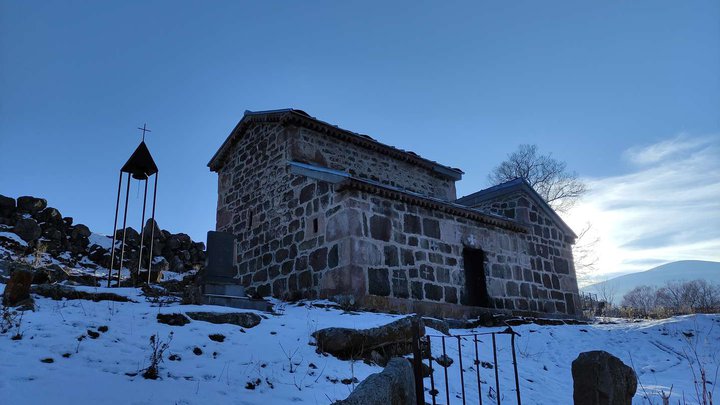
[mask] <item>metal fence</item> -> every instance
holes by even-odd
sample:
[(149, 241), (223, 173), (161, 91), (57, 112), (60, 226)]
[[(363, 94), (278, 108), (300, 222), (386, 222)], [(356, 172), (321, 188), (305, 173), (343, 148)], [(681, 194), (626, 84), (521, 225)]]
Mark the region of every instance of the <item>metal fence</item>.
[(475, 372), (469, 378), (474, 379), (478, 390), (477, 404), (483, 405), (483, 394), (480, 370), (481, 366), (479, 355), (478, 336), (491, 336), (492, 342), (495, 391), (495, 402), (500, 405), (501, 399), (497, 342), (498, 338), (509, 338), (512, 352), (512, 363), (514, 375), (516, 403), (521, 405), (521, 399), (515, 342), (515, 337), (520, 335), (510, 327), (498, 332), (493, 332), (457, 335), (431, 335), (419, 336), (419, 327), (417, 327), (414, 345), (414, 367), (417, 403), (420, 405), (425, 404), (425, 393), (422, 364), (423, 360), (428, 360), (430, 384), (430, 393), (433, 405), (437, 405), (438, 398), (444, 396), (445, 404), (450, 404), (450, 387), (447, 366), (438, 365), (443, 368), (444, 381), (436, 382), (434, 364), (438, 361), (433, 359), (432, 346), (433, 341), (440, 341), (442, 349), (442, 358), (447, 359), (447, 346), (456, 343), (458, 351), (458, 364), (460, 371), (461, 400), (464, 405), (476, 398), (468, 398), (465, 391), (466, 383), (465, 376), (467, 372), (463, 369), (462, 346), (463, 340), (473, 342), (474, 350), (474, 364)]

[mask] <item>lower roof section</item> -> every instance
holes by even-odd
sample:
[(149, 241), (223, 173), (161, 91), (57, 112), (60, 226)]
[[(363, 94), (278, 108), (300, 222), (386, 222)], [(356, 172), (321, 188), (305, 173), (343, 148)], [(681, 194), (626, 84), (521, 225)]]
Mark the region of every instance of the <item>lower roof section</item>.
[(293, 161), (288, 163), (291, 173), (338, 185), (337, 186), (338, 191), (354, 189), (398, 201), (476, 221), (486, 224), (518, 232), (528, 233), (527, 227), (511, 219), (498, 215), (492, 214), (454, 203), (382, 184), (371, 180), (356, 178), (347, 173), (329, 168)]

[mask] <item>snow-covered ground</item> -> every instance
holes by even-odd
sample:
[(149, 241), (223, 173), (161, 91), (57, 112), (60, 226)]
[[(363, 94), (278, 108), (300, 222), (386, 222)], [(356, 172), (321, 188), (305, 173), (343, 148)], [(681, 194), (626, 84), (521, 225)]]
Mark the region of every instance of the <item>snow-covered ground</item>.
[[(22, 340), (11, 340), (12, 332), (0, 336), (0, 399), (7, 404), (69, 404), (92, 403), (115, 404), (285, 404), (296, 403), (327, 404), (346, 397), (354, 386), (341, 380), (363, 379), (382, 368), (360, 362), (343, 361), (316, 353), (310, 335), (315, 330), (331, 326), (366, 328), (378, 326), (399, 318), (395, 315), (370, 313), (348, 314), (340, 310), (315, 306), (310, 303), (276, 305), (277, 314), (258, 313), (265, 317), (258, 326), (249, 329), (194, 321), (184, 326), (170, 326), (156, 322), (156, 314), (195, 311), (231, 312), (236, 310), (224, 307), (175, 305), (158, 307), (149, 303), (134, 289), (108, 289), (84, 287), (86, 291), (111, 291), (132, 297), (137, 303), (74, 301), (56, 301), (36, 297), (36, 312), (26, 312), (22, 320)], [(571, 362), (584, 350), (606, 350), (634, 367), (654, 403), (661, 403), (655, 392), (673, 386), (673, 404), (685, 394), (691, 404), (694, 394), (693, 375), (685, 355), (695, 346), (701, 360), (716, 370), (715, 352), (720, 346), (720, 316), (683, 316), (661, 321), (578, 326), (549, 326), (527, 325), (517, 327), (517, 349), (523, 404), (572, 404)], [(170, 341), (158, 380), (145, 380), (137, 373), (147, 366), (150, 352), (149, 337), (156, 333), (162, 341)], [(514, 382), (507, 339), (498, 338), (501, 392), (505, 403), (514, 403)], [(478, 398), (473, 360), (475, 344), (469, 339), (462, 342), (467, 398), (472, 403)], [(448, 370), (451, 383), (451, 403), (460, 403), (456, 396), (460, 391), (456, 340), (447, 340), (447, 353), (455, 360)], [(494, 370), (480, 368), (486, 404), (489, 387), (494, 386)], [(480, 361), (493, 362), (489, 337), (480, 339)], [(97, 338), (78, 338), (107, 325), (108, 330)], [(208, 336), (217, 333), (225, 335), (224, 343), (213, 341)], [(434, 354), (441, 354), (440, 340), (435, 338), (432, 349)], [(444, 381), (442, 369), (436, 366), (435, 382)], [(643, 403), (643, 388), (639, 388), (634, 403)], [(245, 388), (249, 382), (259, 382), (254, 389)], [(476, 331), (485, 332), (502, 328), (483, 328)], [(456, 334), (470, 333), (466, 330), (452, 330)], [(196, 347), (202, 350), (201, 354), (192, 353)], [(438, 401), (444, 403), (444, 391)], [(52, 358), (51, 364), (40, 360)]]

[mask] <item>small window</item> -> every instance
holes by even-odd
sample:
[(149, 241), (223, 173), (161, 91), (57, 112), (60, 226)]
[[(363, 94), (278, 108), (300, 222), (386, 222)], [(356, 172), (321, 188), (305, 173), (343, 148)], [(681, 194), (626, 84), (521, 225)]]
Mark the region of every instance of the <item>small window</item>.
[(254, 211), (250, 210), (248, 212), (248, 230), (252, 229), (253, 223), (253, 212)]
[(318, 218), (314, 218), (313, 221), (313, 233), (317, 233), (319, 230), (319, 222)]

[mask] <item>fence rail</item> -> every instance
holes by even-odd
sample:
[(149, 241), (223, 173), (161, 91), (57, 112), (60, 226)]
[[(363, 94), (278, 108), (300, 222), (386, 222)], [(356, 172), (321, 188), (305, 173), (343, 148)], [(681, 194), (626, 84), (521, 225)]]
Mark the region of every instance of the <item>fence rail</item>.
[(430, 393), (433, 405), (437, 405), (437, 398), (440, 394), (435, 379), (435, 370), (432, 363), (437, 363), (443, 368), (445, 403), (450, 405), (450, 388), (448, 372), (449, 365), (445, 366), (434, 360), (432, 350), (432, 342), (440, 340), (442, 350), (441, 358), (447, 361), (447, 341), (457, 341), (458, 365), (460, 369), (460, 380), (462, 404), (466, 405), (468, 401), (465, 389), (465, 372), (463, 368), (462, 341), (470, 339), (474, 346), (474, 357), (475, 375), (478, 391), (478, 404), (483, 405), (482, 382), (480, 376), (480, 369), (481, 363), (479, 355), (478, 336), (491, 336), (492, 340), (493, 360), (493, 365), (495, 381), (495, 397), (497, 405), (501, 405), (500, 384), (497, 350), (497, 336), (509, 336), (510, 342), (517, 404), (521, 405), (521, 399), (515, 342), (515, 337), (520, 335), (510, 327), (502, 331), (481, 333), (463, 334), (446, 336), (442, 335), (419, 335), (419, 326), (416, 326), (414, 340), (414, 367), (417, 401), (419, 405), (425, 404), (425, 393), (422, 369), (422, 363), (424, 359), (428, 360), (430, 383)]

